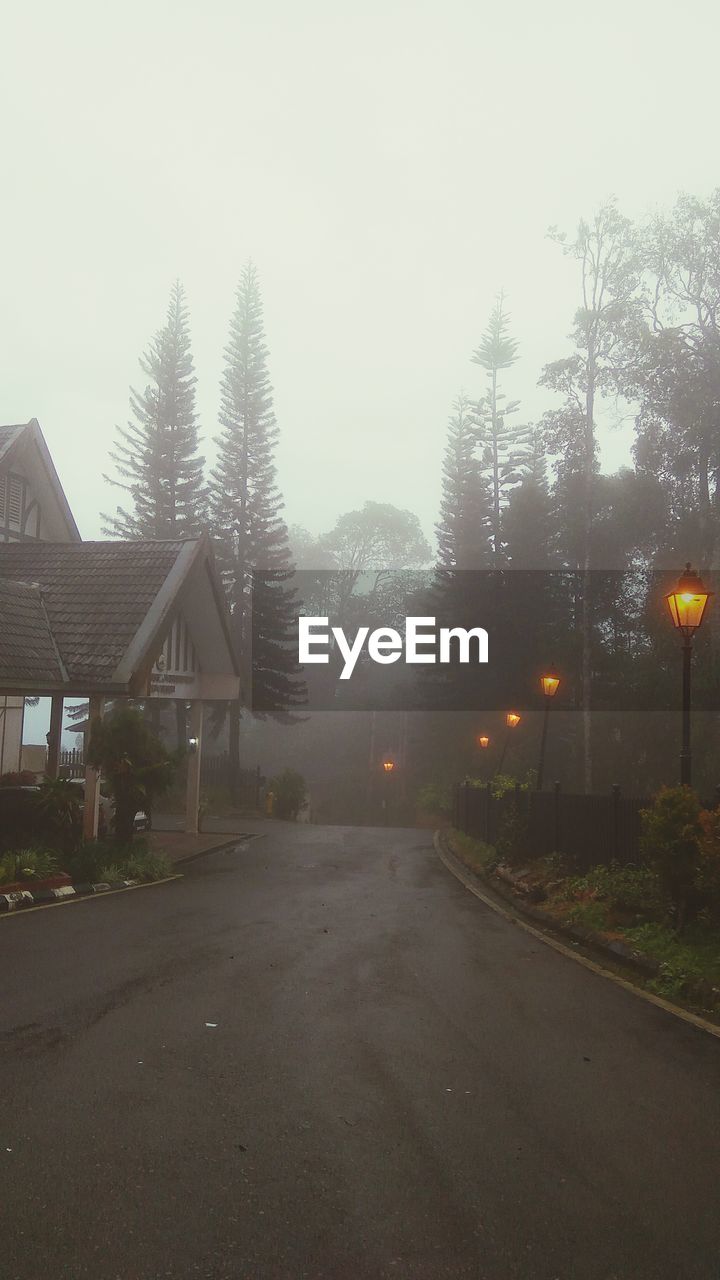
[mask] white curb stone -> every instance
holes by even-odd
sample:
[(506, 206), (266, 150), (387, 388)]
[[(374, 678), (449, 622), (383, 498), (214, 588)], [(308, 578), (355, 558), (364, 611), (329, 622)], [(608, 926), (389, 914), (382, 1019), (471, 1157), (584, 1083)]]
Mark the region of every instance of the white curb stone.
[(27, 906), (31, 906), (35, 900), (31, 892), (25, 891), (15, 891), (7, 893), (0, 894), (0, 911), (10, 911)]

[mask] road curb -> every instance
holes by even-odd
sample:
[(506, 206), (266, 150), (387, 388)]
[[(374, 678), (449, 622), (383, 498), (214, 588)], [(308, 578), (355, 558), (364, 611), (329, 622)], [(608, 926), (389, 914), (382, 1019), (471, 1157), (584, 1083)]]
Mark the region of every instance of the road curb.
[[(554, 950), (601, 977), (612, 982), (626, 991), (700, 1030), (720, 1039), (720, 1026), (664, 999), (607, 969), (597, 962), (568, 946), (557, 938), (524, 920), (525, 906), (513, 901), (511, 910), (488, 894), (482, 880), (447, 848), (442, 831), (436, 830), (433, 839), (435, 850), (445, 866), (460, 883), (494, 912)], [(609, 958), (618, 959), (617, 953), (609, 952)]]
[(262, 837), (265, 833), (240, 833), (217, 845), (215, 845), (208, 849), (189, 853), (179, 858), (172, 859), (171, 866), (179, 866), (209, 856), (214, 853), (222, 851), (249, 840)]
[(132, 889), (146, 888), (171, 882), (182, 877), (181, 872), (151, 881), (123, 880), (105, 883), (64, 886), (58, 889), (44, 889), (35, 893), (26, 890), (0, 895), (0, 919), (22, 914), (28, 911), (59, 905), (69, 902), (80, 902), (94, 897), (121, 892)]

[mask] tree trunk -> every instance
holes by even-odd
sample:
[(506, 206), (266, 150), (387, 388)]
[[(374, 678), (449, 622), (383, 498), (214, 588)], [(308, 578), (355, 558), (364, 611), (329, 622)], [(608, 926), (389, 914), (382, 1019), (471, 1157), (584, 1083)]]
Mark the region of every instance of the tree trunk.
[(586, 794), (591, 793), (593, 776), (592, 758), (591, 692), (592, 674), (592, 613), (591, 604), (592, 582), (592, 558), (591, 541), (593, 517), (593, 477), (595, 448), (594, 425), (594, 406), (596, 373), (594, 340), (591, 334), (588, 341), (586, 406), (585, 415), (585, 501), (584, 524), (582, 633), (582, 665), (581, 670), (583, 733), (583, 786)]

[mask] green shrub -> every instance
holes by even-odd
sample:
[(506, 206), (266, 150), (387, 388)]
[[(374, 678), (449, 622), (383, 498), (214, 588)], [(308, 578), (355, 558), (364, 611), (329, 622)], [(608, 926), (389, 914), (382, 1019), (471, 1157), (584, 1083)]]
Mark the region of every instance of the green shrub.
[(701, 830), (698, 866), (695, 882), (698, 898), (698, 906), (705, 920), (715, 926), (720, 925), (720, 810), (702, 810), (699, 816)]
[(527, 858), (528, 817), (526, 812), (513, 806), (503, 815), (500, 825), (497, 840), (497, 851), (499, 861), (513, 866)]
[(622, 866), (614, 863), (595, 867), (582, 876), (569, 877), (565, 886), (565, 896), (572, 900), (592, 900), (604, 903), (612, 911), (633, 916), (637, 920), (661, 920), (667, 913), (667, 904), (657, 875), (651, 868), (632, 864)]
[(178, 753), (171, 754), (140, 713), (132, 708), (118, 706), (104, 719), (94, 726), (88, 750), (88, 762), (102, 771), (114, 801), (115, 811), (114, 823), (117, 842), (126, 846), (132, 838), (135, 814), (139, 810), (150, 811), (155, 798), (169, 789), (179, 762)]
[(647, 923), (637, 928), (626, 930), (625, 935), (634, 948), (660, 963), (658, 976), (648, 985), (659, 994), (674, 997), (690, 994), (703, 980), (716, 981), (720, 959), (718, 942), (715, 938), (710, 942), (694, 926), (692, 933), (696, 936), (679, 938), (674, 930), (656, 923)]
[(306, 798), (306, 785), (303, 776), (296, 771), (288, 768), (270, 780), (269, 789), (274, 796), (273, 811), (275, 816), (285, 819), (295, 820)]
[(566, 918), (571, 923), (595, 931), (603, 931), (608, 927), (607, 908), (600, 901), (585, 901), (576, 903), (568, 913)]
[(499, 799), (518, 788), (522, 791), (527, 791), (531, 789), (532, 783), (532, 775), (530, 775), (523, 781), (509, 774), (496, 774), (491, 780), (491, 792), (494, 799)]
[(133, 851), (130, 855), (121, 865), (125, 878), (148, 882), (164, 878), (172, 873), (172, 866), (166, 855), (147, 850), (145, 851)]
[(435, 780), (424, 784), (418, 789), (416, 798), (418, 807), (421, 811), (432, 815), (439, 814), (447, 817), (451, 815), (453, 810), (453, 787), (449, 782)]
[(103, 868), (114, 860), (118, 852), (118, 844), (110, 837), (102, 837), (95, 840), (83, 842), (65, 856), (64, 861), (64, 868), (75, 883), (95, 883), (101, 880), (100, 872)]
[(679, 928), (683, 927), (693, 905), (693, 892), (700, 868), (700, 839), (702, 835), (699, 800), (695, 792), (687, 785), (661, 789), (654, 799), (652, 807), (641, 812), (642, 829), (641, 848), (646, 862), (656, 873), (663, 890), (670, 900), (675, 920)]
[(451, 847), (460, 859), (472, 868), (480, 871), (491, 872), (498, 866), (498, 856), (495, 847), (457, 830), (453, 829), (451, 835)]
[(30, 847), (13, 851), (7, 851), (0, 858), (0, 884), (6, 884), (18, 881), (36, 881), (46, 879), (53, 875), (58, 870), (57, 859), (53, 853), (43, 848)]
[(123, 846), (110, 836), (86, 842), (73, 851), (65, 860), (65, 867), (75, 883), (94, 883), (124, 879), (152, 880), (162, 878), (171, 873), (171, 865), (165, 856), (151, 851), (146, 840), (136, 837)]
[(37, 809), (40, 828), (44, 837), (56, 848), (64, 853), (77, 846), (82, 837), (82, 805), (78, 787), (68, 780), (60, 779), (49, 779), (42, 783), (37, 798)]

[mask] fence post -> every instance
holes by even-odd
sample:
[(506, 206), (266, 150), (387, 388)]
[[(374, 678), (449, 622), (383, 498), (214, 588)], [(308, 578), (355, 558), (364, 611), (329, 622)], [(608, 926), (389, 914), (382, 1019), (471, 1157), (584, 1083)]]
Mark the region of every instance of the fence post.
[(561, 786), (560, 781), (555, 780), (553, 791), (554, 795), (553, 814), (553, 852), (557, 853), (561, 852), (561, 824), (560, 817)]
[(618, 860), (619, 850), (619, 810), (620, 786), (617, 782), (612, 785), (612, 811), (613, 833), (613, 856), (614, 860)]
[(457, 822), (457, 828), (467, 835), (467, 791), (466, 782), (458, 783), (456, 794)]

